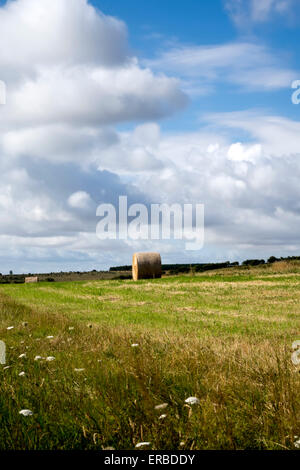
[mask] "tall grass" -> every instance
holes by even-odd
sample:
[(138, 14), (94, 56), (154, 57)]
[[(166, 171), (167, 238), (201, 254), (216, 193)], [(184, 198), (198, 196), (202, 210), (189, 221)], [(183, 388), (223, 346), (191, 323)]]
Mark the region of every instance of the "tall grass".
[[(198, 335), (196, 331), (182, 334), (166, 330), (148, 329), (134, 331), (130, 324), (115, 327), (99, 323), (90, 328), (86, 323), (56, 312), (24, 306), (0, 294), (0, 338), (7, 343), (7, 368), (0, 366), (0, 450), (17, 449), (103, 449), (109, 447), (117, 449), (133, 449), (138, 442), (149, 441), (151, 449), (294, 449), (295, 436), (300, 436), (300, 399), (299, 372), (290, 359), (290, 352), (277, 337), (262, 340), (260, 336), (230, 337)], [(200, 400), (197, 405), (187, 406), (184, 399), (194, 395)], [(30, 409), (34, 415), (25, 417), (18, 414), (21, 409)], [(43, 357), (54, 356), (55, 361), (33, 360), (38, 355)], [(154, 408), (161, 403), (169, 404), (163, 411)], [(26, 358), (19, 358), (21, 353), (26, 353)], [(21, 371), (26, 372), (24, 377), (18, 376)], [(7, 326), (14, 326), (13, 330), (7, 330)]]

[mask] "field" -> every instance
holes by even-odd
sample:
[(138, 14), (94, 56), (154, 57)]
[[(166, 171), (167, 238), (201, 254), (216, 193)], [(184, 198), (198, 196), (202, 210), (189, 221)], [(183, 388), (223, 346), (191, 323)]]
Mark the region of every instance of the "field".
[[(136, 283), (130, 280), (106, 280), (0, 286), (0, 337), (7, 345), (6, 369), (0, 365), (0, 449), (134, 449), (139, 442), (149, 442), (145, 449), (165, 450), (190, 449), (296, 449), (300, 434), (300, 369), (291, 362), (292, 343), (300, 337), (300, 263), (281, 262), (273, 265), (254, 268), (233, 268), (194, 275), (176, 276)], [(184, 403), (188, 397), (197, 397), (199, 402), (193, 405)], [(24, 409), (32, 410), (32, 416), (23, 416), (18, 413)], [(51, 362), (42, 358), (55, 357)]]
[(26, 277), (38, 276), (39, 281), (58, 282), (82, 281), (93, 280), (107, 280), (127, 278), (131, 278), (131, 273), (124, 271), (120, 272), (116, 271), (111, 272), (109, 271), (95, 271), (83, 272), (70, 272), (46, 273), (38, 274), (40, 273), (32, 274), (30, 273), (26, 274), (18, 274), (4, 275), (0, 274), (0, 284), (21, 284), (25, 282)]

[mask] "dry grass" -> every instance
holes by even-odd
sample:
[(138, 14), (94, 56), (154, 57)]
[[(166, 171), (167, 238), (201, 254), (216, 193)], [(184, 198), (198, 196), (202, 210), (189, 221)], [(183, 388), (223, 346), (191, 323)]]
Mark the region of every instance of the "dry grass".
[[(138, 442), (149, 441), (152, 449), (294, 449), (295, 436), (300, 436), (300, 397), (299, 367), (293, 365), (291, 359), (291, 345), (299, 330), (299, 298), (298, 280), (291, 277), (274, 280), (270, 277), (265, 285), (258, 276), (236, 282), (225, 276), (222, 282), (219, 273), (214, 275), (185, 277), (137, 284), (130, 282), (75, 283), (44, 288), (40, 286), (11, 286), (1, 290), (23, 300), (16, 302), (0, 293), (0, 333), (8, 348), (8, 369), (0, 368), (0, 449), (100, 449), (110, 447), (117, 449), (133, 449)], [(159, 419), (161, 413), (154, 406), (168, 402), (165, 419)], [(199, 405), (187, 406), (184, 400), (190, 396), (197, 396)], [(56, 357), (54, 362), (34, 361), (36, 355)], [(19, 410), (29, 408), (34, 414), (27, 418), (19, 415)], [(19, 377), (20, 371), (25, 371), (25, 377)], [(6, 330), (9, 325), (14, 325), (14, 330)], [(18, 358), (25, 351), (27, 358)]]

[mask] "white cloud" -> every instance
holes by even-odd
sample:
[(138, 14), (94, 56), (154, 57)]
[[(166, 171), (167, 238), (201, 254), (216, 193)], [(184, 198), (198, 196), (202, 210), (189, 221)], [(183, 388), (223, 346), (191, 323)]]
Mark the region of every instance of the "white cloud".
[(7, 2), (0, 10), (1, 39), (0, 46), (0, 62), (2, 67), (19, 74), (20, 69), (28, 70), (35, 69), (40, 66), (83, 64), (99, 64), (107, 66), (113, 66), (126, 62), (129, 52), (126, 25), (121, 21), (103, 14), (87, 3), (87, 0), (40, 0), (18, 0)]
[(100, 152), (104, 148), (115, 143), (118, 139), (117, 133), (111, 129), (106, 128), (73, 127), (70, 125), (54, 124), (49, 125), (9, 130), (3, 133), (0, 139), (0, 145), (4, 154), (9, 158), (24, 158), (28, 157), (40, 160), (44, 159), (54, 163), (76, 162), (81, 165), (85, 166), (90, 165), (94, 158), (94, 153)]
[[(3, 242), (3, 256), (8, 245), (10, 252), (9, 259), (22, 259), (25, 251), (33, 264), (35, 258), (45, 262), (54, 251), (57, 259), (83, 260), (96, 250), (96, 205), (103, 201), (112, 202), (121, 194), (141, 194), (130, 183), (124, 184), (117, 175), (118, 169), (112, 162), (107, 166), (103, 160), (104, 150), (109, 159), (109, 149), (127, 138), (115, 131), (110, 124), (134, 121), (147, 121), (167, 116), (185, 106), (187, 100), (177, 80), (142, 67), (132, 54), (128, 45), (126, 25), (121, 21), (103, 14), (84, 0), (16, 0), (0, 6), (0, 59), (1, 77), (7, 84), (7, 104), (1, 108), (0, 133), (0, 214), (1, 222), (0, 235)], [(159, 139), (158, 126), (150, 124), (138, 127), (134, 136), (128, 137), (132, 151), (131, 162), (124, 162), (124, 166), (143, 169), (153, 167), (151, 151), (142, 144)], [(101, 161), (104, 168), (113, 166), (116, 173), (96, 170)], [(72, 240), (67, 250), (64, 240)]]
[(281, 157), (284, 155), (299, 154), (300, 144), (300, 122), (289, 119), (284, 117), (265, 114), (257, 111), (247, 111), (243, 112), (233, 112), (213, 114), (206, 116), (209, 121), (217, 127), (222, 128), (240, 129), (247, 132), (254, 139), (260, 142), (265, 152), (271, 155)]
[[(152, 148), (153, 158), (161, 162), (160, 172), (153, 168), (139, 174), (131, 169), (136, 184), (151, 198), (171, 203), (204, 203), (206, 215), (206, 241), (205, 254), (213, 247), (214, 256), (222, 248), (223, 258), (225, 253), (237, 256), (252, 256), (261, 253), (260, 257), (270, 256), (273, 252), (279, 254), (291, 254), (293, 250), (300, 250), (300, 244), (297, 240), (297, 234), (300, 228), (300, 189), (299, 185), (300, 171), (299, 151), (289, 153), (288, 150), (295, 150), (299, 134), (298, 123), (292, 121), (250, 113), (224, 114), (211, 117), (211, 122), (215, 123), (216, 134), (212, 134), (212, 126), (205, 132), (162, 135)], [(218, 136), (218, 129), (224, 130), (225, 125), (229, 129), (238, 127), (250, 134), (251, 142), (237, 142)], [(126, 160), (126, 154), (131, 155), (132, 148), (121, 140), (123, 148), (122, 159)], [(271, 135), (276, 135), (276, 140), (272, 144)], [(277, 124), (269, 130), (269, 122)], [(118, 154), (117, 144), (114, 152)]]
[[(157, 125), (138, 126), (133, 132), (120, 133), (113, 149), (110, 160), (106, 158), (107, 170), (118, 172), (121, 176), (121, 181), (111, 174), (98, 172), (99, 178), (94, 180), (94, 171), (86, 173), (85, 182), (82, 170), (60, 164), (52, 172), (50, 164), (43, 163), (43, 174), (34, 174), (42, 169), (37, 161), (30, 169), (30, 174), (15, 167), (3, 174), (0, 195), (0, 210), (1, 224), (0, 251), (10, 247), (11, 259), (17, 259), (24, 252), (23, 267), (39, 261), (46, 266), (51, 266), (50, 258), (55, 256), (60, 266), (93, 266), (93, 259), (97, 259), (102, 266), (130, 262), (130, 253), (136, 249), (154, 249), (153, 242), (109, 241), (101, 243), (95, 236), (96, 221), (94, 208), (101, 202), (112, 202), (112, 197), (127, 193), (133, 182), (137, 190), (130, 202), (162, 201), (172, 203), (204, 203), (206, 215), (206, 243), (204, 252), (198, 255), (210, 259), (257, 256), (264, 257), (272, 255), (294, 254), (300, 247), (297, 237), (300, 227), (300, 163), (299, 154), (282, 152), (274, 143), (271, 153), (267, 116), (248, 113), (214, 117), (216, 132), (202, 130), (195, 133), (161, 134)], [(237, 142), (229, 138), (219, 137), (217, 129), (222, 124), (230, 129), (239, 125), (250, 133), (253, 142)], [(157, 243), (156, 247), (167, 259), (177, 261), (181, 251), (182, 261), (189, 259), (189, 254), (183, 252), (180, 243)], [(146, 152), (151, 150), (151, 158), (156, 164), (143, 167), (143, 171), (138, 171), (131, 159), (132, 153), (137, 150)], [(285, 131), (278, 138), (283, 139), (282, 146), (295, 138), (300, 131), (293, 121), (285, 120)], [(260, 135), (251, 132), (260, 127)], [(283, 126), (281, 121), (275, 132)], [(58, 182), (58, 170), (62, 173)], [(12, 242), (16, 248), (11, 249)], [(128, 182), (122, 186), (122, 181)]]
[(242, 161), (251, 162), (255, 163), (261, 156), (262, 152), (262, 148), (261, 144), (250, 145), (246, 146), (239, 142), (231, 145), (229, 149), (227, 154), (229, 159), (233, 161)]
[(92, 202), (90, 195), (87, 192), (83, 191), (78, 191), (69, 196), (68, 201), (69, 206), (73, 208), (80, 209), (85, 209), (89, 208)]
[(247, 27), (252, 23), (264, 23), (271, 20), (275, 15), (288, 15), (292, 13), (293, 9), (297, 4), (297, 0), (225, 0), (225, 6), (234, 21), (238, 26)]
[(179, 90), (179, 81), (162, 75), (156, 76), (148, 69), (141, 69), (134, 59), (129, 65), (112, 69), (97, 67), (85, 67), (66, 68), (56, 67), (41, 69), (38, 75), (33, 79), (28, 78), (19, 86), (8, 91), (7, 105), (4, 110), (5, 125), (38, 126), (57, 123), (66, 123), (79, 126), (95, 126), (134, 120), (151, 120), (166, 116), (184, 107), (187, 101), (185, 95)]
[[(265, 250), (287, 250), (300, 248), (297, 236), (300, 226), (300, 206), (299, 123), (279, 117), (246, 112), (210, 116), (210, 126), (198, 132), (162, 133), (155, 120), (181, 109), (187, 101), (177, 79), (167, 77), (161, 71), (180, 75), (186, 87), (198, 92), (217, 86), (220, 78), (248, 89), (275, 89), (283, 87), (291, 74), (267, 47), (245, 42), (213, 46), (186, 47), (169, 50), (144, 67), (131, 55), (124, 23), (101, 14), (84, 0), (15, 0), (0, 8), (0, 28), (4, 38), (0, 45), (0, 66), (8, 84), (7, 105), (1, 108), (0, 141), (0, 252), (3, 269), (38, 271), (41, 265), (47, 269), (91, 269), (128, 262), (133, 250), (159, 250), (175, 262), (185, 261), (190, 256), (182, 251), (182, 244), (153, 242), (109, 241), (102, 243), (96, 238), (96, 206), (102, 202), (116, 203), (119, 195), (127, 194), (131, 202), (154, 202), (206, 203), (206, 244), (205, 259), (240, 256), (252, 250), (263, 251), (263, 256), (274, 253)], [(239, 128), (250, 135), (251, 142), (223, 137), (225, 129)], [(135, 121), (134, 130), (115, 130), (113, 124)]]
[(37, 126), (59, 124), (69, 124), (73, 126), (96, 126), (122, 122), (141, 120), (151, 120), (166, 116), (183, 108), (188, 100), (181, 90), (178, 80), (166, 77), (162, 74), (156, 75), (149, 69), (143, 68), (130, 52), (127, 40), (127, 29), (123, 22), (102, 14), (85, 0), (44, 0), (15, 0), (0, 7), (0, 28), (1, 32), (0, 53), (1, 79), (5, 80), (7, 87), (7, 104), (4, 109), (0, 129), (25, 126), (33, 128)]
[(119, 174), (136, 174), (160, 170), (163, 168), (163, 163), (160, 158), (155, 155), (160, 142), (160, 129), (158, 125), (154, 123), (147, 123), (136, 127), (132, 133), (120, 133), (119, 138), (116, 142), (103, 150), (99, 155), (97, 162), (100, 170), (116, 171)]
[(272, 91), (290, 86), (291, 82), (295, 76), (295, 72), (285, 66), (277, 50), (276, 54), (264, 45), (248, 42), (237, 42), (225, 44), (204, 46), (183, 46), (164, 51), (160, 56), (146, 62), (150, 66), (170, 73), (179, 75), (186, 90), (196, 94), (208, 93), (222, 86), (224, 82), (240, 86), (242, 89), (251, 90)]

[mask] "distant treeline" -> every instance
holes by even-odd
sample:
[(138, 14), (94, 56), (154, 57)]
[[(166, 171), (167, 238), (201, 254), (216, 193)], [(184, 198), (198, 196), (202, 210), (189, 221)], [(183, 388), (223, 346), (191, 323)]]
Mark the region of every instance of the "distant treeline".
[(25, 276), (21, 275), (4, 275), (0, 274), (0, 284), (20, 284), (25, 282)]
[[(271, 264), (275, 262), (282, 261), (291, 261), (295, 260), (299, 261), (300, 260), (300, 256), (296, 256), (282, 257), (278, 258), (274, 256), (271, 256), (267, 261), (268, 264)], [(266, 261), (263, 259), (250, 259), (242, 262), (242, 265), (245, 266), (254, 266), (259, 265), (266, 264)]]
[[(232, 262), (228, 261), (221, 263), (204, 263), (182, 264), (162, 264), (162, 269), (163, 273), (167, 272), (171, 274), (185, 273), (194, 272), (202, 272), (210, 270), (214, 270), (233, 267), (239, 266), (239, 262)], [(242, 266), (256, 266), (265, 264), (269, 263), (270, 264), (279, 261), (285, 261), (300, 260), (300, 256), (293, 256), (276, 258), (275, 256), (271, 256), (266, 262), (264, 259), (252, 259), (246, 260), (241, 263)], [(128, 265), (124, 265), (126, 266), (111, 267), (110, 272), (118, 271), (120, 272), (127, 271), (131, 271), (132, 266)]]
[[(239, 265), (239, 262), (232, 263), (228, 261), (221, 263), (204, 263), (182, 264), (162, 264), (162, 272), (168, 272), (171, 274), (183, 273), (196, 272), (200, 272), (237, 266)], [(132, 267), (128, 265), (126, 266), (113, 267), (109, 269), (111, 272), (116, 271), (131, 271)]]

